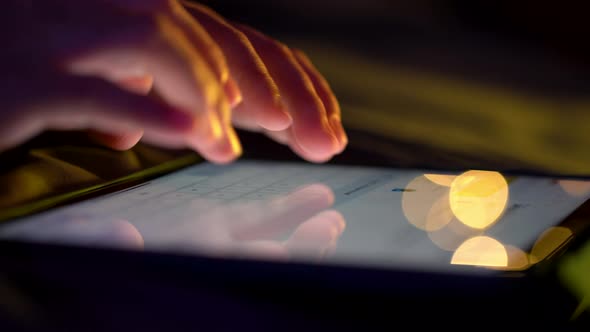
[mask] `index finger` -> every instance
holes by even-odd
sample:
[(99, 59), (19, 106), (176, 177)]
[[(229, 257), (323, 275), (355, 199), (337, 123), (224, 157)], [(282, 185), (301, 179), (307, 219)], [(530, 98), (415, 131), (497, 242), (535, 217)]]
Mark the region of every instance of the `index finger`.
[(304, 155), (313, 160), (325, 160), (339, 150), (340, 145), (328, 120), (326, 109), (321, 99), (318, 95), (312, 81), (289, 49), (284, 45), (246, 26), (240, 26), (240, 30), (244, 32), (252, 43), (265, 64), (278, 87), (282, 98), (293, 120), (292, 125), (290, 129), (299, 146), (303, 149)]

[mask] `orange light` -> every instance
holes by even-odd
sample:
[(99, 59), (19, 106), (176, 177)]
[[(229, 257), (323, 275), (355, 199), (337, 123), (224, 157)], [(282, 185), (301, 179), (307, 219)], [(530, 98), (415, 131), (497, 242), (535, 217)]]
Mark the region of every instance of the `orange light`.
[(506, 248), (499, 241), (487, 236), (477, 236), (469, 239), (460, 245), (454, 253), (451, 260), (451, 264), (458, 265), (466, 265), (492, 267), (508, 267), (508, 256)]
[(438, 230), (430, 232), (427, 234), (430, 240), (438, 247), (447, 251), (454, 251), (466, 240), (475, 236), (481, 235), (483, 231), (469, 227), (455, 218), (453, 218), (446, 226)]
[(542, 260), (546, 259), (548, 257), (553, 253), (569, 239), (570, 239), (572, 235), (572, 231), (570, 229), (563, 227), (553, 227), (548, 229), (540, 235), (534, 245), (530, 253), (530, 260), (532, 264), (535, 264)]
[(420, 229), (428, 232), (437, 230), (442, 228), (450, 222), (453, 217), (453, 215), (448, 204), (448, 188), (440, 186), (430, 181), (423, 176), (418, 176), (407, 184), (406, 188), (414, 189), (412, 190), (404, 191), (402, 197), (402, 209), (407, 219), (411, 224)]
[(425, 177), (432, 182), (441, 186), (450, 187), (452, 182), (457, 177), (453, 175), (439, 174), (424, 174), (424, 178)]
[(528, 254), (519, 248), (509, 245), (504, 245), (508, 256), (508, 263), (505, 269), (508, 270), (523, 270), (527, 268), (531, 265), (529, 261), (529, 257)]
[(485, 229), (491, 226), (500, 216), (503, 212), (507, 204), (509, 192), (507, 180), (498, 172), (486, 171), (472, 170), (464, 173), (456, 177), (451, 184), (449, 195), (450, 207), (455, 216), (462, 222), (470, 227), (478, 229)]

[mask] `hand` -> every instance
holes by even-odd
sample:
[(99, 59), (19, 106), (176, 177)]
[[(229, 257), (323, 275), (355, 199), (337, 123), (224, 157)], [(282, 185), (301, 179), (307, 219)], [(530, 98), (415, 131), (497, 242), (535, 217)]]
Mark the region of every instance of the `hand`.
[(186, 3), (186, 8), (205, 28), (219, 45), (226, 57), (230, 72), (236, 79), (244, 100), (235, 108), (233, 115), (234, 124), (245, 129), (262, 131), (277, 141), (288, 145), (301, 156), (313, 161), (324, 161), (330, 158), (333, 154), (342, 152), (347, 143), (347, 137), (341, 123), (341, 117), (339, 104), (328, 83), (302, 51), (290, 49), (285, 45), (246, 26), (229, 22), (208, 8), (198, 4)]
[(116, 149), (128, 149), (140, 139), (165, 147), (194, 149), (212, 162), (228, 163), (240, 155), (241, 146), (233, 126), (264, 132), (281, 143), (287, 144), (302, 157), (315, 162), (325, 161), (343, 150), (346, 144), (346, 136), (341, 125), (338, 103), (325, 80), (301, 52), (294, 51), (248, 27), (230, 23), (204, 6), (165, 0), (136, 1), (94, 0), (79, 2), (64, 0), (34, 1), (34, 5), (14, 0), (8, 2), (0, 16), (3, 27), (0, 38), (7, 43), (0, 67), (2, 74), (0, 97), (0, 151), (17, 145), (46, 129), (87, 129), (96, 140)]

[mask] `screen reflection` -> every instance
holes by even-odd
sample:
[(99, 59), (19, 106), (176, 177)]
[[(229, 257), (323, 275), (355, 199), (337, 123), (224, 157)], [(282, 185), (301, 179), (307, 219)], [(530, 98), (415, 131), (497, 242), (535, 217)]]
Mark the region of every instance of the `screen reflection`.
[(334, 202), (334, 195), (330, 188), (322, 184), (309, 184), (285, 194), (255, 201), (221, 204), (219, 200), (204, 198), (195, 198), (184, 204), (174, 207), (174, 213), (145, 220), (138, 218), (119, 219), (93, 217), (81, 215), (61, 215), (65, 218), (46, 218), (44, 231), (32, 234), (32, 240), (88, 246), (102, 246), (141, 250), (162, 250), (198, 253), (214, 256), (237, 257), (252, 257), (270, 259), (288, 260), (295, 257), (303, 257), (307, 260), (320, 260), (335, 251), (339, 236), (344, 230), (346, 224), (342, 214), (331, 208)]
[(241, 161), (224, 167), (207, 163), (197, 164), (137, 186), (20, 220), (0, 225), (0, 237), (60, 243), (206, 255), (210, 256), (281, 260), (382, 268), (406, 268), (452, 272), (465, 271), (465, 265), (487, 273), (495, 270), (523, 270), (549, 257), (573, 236), (573, 232), (561, 222), (590, 197), (589, 181), (561, 180), (545, 177), (507, 176), (495, 171), (471, 170), (446, 174), (421, 170), (371, 167), (254, 161)]
[[(477, 266), (507, 270), (521, 270), (541, 261), (549, 256), (574, 235), (570, 229), (560, 226), (551, 227), (540, 234), (531, 248), (520, 248), (510, 244), (505, 244), (491, 236), (486, 234), (486, 230), (499, 221), (506, 210), (509, 202), (509, 183), (514, 179), (508, 179), (498, 172), (490, 171), (470, 170), (457, 175), (426, 173), (415, 178), (409, 182), (402, 198), (402, 205), (405, 217), (409, 223), (427, 233), (431, 241), (441, 249), (452, 252), (451, 264)], [(586, 197), (590, 191), (590, 181), (559, 180), (555, 181), (567, 195), (574, 197)], [(415, 195), (416, 190), (428, 193), (428, 195)]]

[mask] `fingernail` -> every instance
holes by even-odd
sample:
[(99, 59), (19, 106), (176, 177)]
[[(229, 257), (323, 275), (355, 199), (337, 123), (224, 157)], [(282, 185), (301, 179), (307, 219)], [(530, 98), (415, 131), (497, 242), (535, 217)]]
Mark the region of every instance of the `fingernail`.
[(334, 130), (331, 122), (329, 122), (327, 126), (326, 124), (324, 127), (325, 132), (329, 135), (332, 145), (333, 149), (331, 150), (334, 151), (339, 150), (341, 147), (341, 143), (336, 131)]
[(229, 77), (227, 81), (224, 86), (225, 93), (229, 103), (232, 108), (236, 106), (241, 102), (243, 98), (240, 90), (236, 82), (233, 78)]
[(285, 118), (280, 120), (285, 122), (284, 123), (285, 128), (291, 125), (293, 121), (293, 120), (290, 114), (283, 108), (282, 107), (280, 114)]
[(273, 102), (273, 106), (276, 115), (271, 123), (259, 124), (263, 127), (270, 130), (277, 131), (283, 130), (287, 128), (292, 124), (293, 120), (291, 116), (287, 110), (287, 108), (283, 102), (281, 96), (277, 94), (274, 98)]
[(217, 112), (210, 110), (201, 120), (196, 122), (194, 130), (204, 133), (208, 140), (217, 141), (223, 138), (223, 128)]
[(145, 76), (131, 77), (119, 80), (119, 85), (131, 92), (143, 95), (147, 95), (149, 92), (153, 84), (153, 77), (148, 75)]
[(236, 132), (235, 131), (232, 127), (228, 127), (226, 130), (227, 138), (231, 148), (232, 152), (236, 157), (240, 156), (243, 152), (242, 146), (240, 142)]
[(330, 120), (330, 124), (333, 131), (338, 141), (339, 145), (339, 150), (341, 151), (345, 148), (348, 143), (348, 138), (346, 133), (342, 125), (341, 120), (337, 117), (332, 117)]
[(219, 94), (217, 99), (209, 108), (208, 113), (210, 129), (210, 138), (217, 140), (222, 140), (226, 134), (224, 129), (231, 125), (231, 109), (227, 99), (225, 95)]
[(220, 96), (219, 101), (217, 107), (217, 111), (220, 117), (221, 121), (221, 123), (225, 126), (230, 126), (231, 124), (231, 116), (232, 110), (230, 104), (228, 100), (225, 96)]
[(269, 130), (274, 131), (280, 131), (284, 130), (288, 128), (292, 125), (293, 120), (290, 114), (286, 112), (283, 108), (278, 108), (272, 120), (266, 119), (263, 123), (261, 120), (258, 124), (262, 127)]

